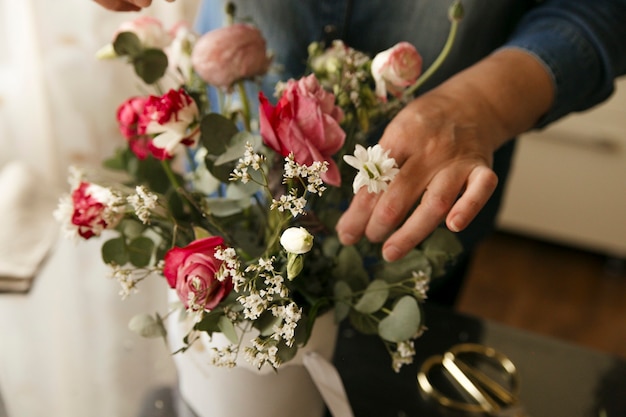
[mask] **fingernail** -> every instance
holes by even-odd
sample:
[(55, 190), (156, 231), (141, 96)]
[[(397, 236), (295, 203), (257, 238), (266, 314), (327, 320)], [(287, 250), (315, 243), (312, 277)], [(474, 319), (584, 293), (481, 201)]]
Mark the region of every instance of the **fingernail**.
[(459, 232), (461, 229), (459, 225), (459, 224), (461, 221), (457, 215), (456, 217), (452, 218), (448, 223), (448, 229), (453, 232)]
[(355, 243), (356, 243), (356, 241), (355, 236), (349, 233), (342, 232), (338, 232), (338, 236), (340, 241), (343, 245), (351, 245)]
[(389, 247), (384, 247), (382, 253), (384, 260), (388, 262), (392, 262), (397, 260), (401, 257), (401, 253), (396, 246), (387, 246)]

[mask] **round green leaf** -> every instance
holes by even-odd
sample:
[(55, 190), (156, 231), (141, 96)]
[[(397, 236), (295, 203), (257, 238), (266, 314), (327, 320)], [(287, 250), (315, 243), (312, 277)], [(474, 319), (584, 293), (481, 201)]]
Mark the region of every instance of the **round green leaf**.
[(378, 279), (371, 282), (368, 286), (363, 295), (355, 305), (354, 308), (358, 311), (365, 314), (370, 314), (375, 312), (382, 308), (388, 298), (389, 292), (388, 284), (384, 281)]
[(237, 344), (239, 340), (237, 333), (233, 324), (231, 320), (230, 320), (225, 316), (220, 316), (218, 322), (218, 326), (220, 330), (232, 344)]
[(120, 32), (116, 37), (113, 43), (113, 47), (116, 55), (121, 56), (128, 55), (132, 57), (138, 54), (142, 51), (142, 47), (141, 42), (137, 35), (132, 32)]
[(103, 260), (107, 264), (121, 266), (126, 264), (129, 260), (129, 255), (126, 246), (125, 241), (123, 237), (119, 237), (117, 238), (111, 239), (105, 242), (101, 248), (101, 252)]
[(378, 328), (378, 332), (381, 338), (388, 341), (398, 343), (409, 339), (417, 333), (421, 325), (422, 318), (418, 303), (412, 296), (406, 296), (398, 300), (391, 313), (379, 322)]
[(334, 286), (335, 308), (335, 318), (336, 322), (340, 322), (346, 318), (350, 312), (351, 304), (352, 291), (350, 287), (346, 282), (342, 281), (338, 281)]
[(154, 249), (154, 243), (151, 239), (144, 236), (140, 236), (132, 240), (128, 246), (129, 261), (135, 266), (140, 268), (149, 265)]
[(136, 74), (147, 84), (152, 84), (162, 78), (166, 71), (168, 66), (168, 60), (166, 55), (162, 50), (156, 49), (147, 49), (133, 57), (133, 64)]

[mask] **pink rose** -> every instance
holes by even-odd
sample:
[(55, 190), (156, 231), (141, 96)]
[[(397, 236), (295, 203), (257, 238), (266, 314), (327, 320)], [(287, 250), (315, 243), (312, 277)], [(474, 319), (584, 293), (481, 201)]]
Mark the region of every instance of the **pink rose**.
[(407, 42), (400, 42), (393, 47), (377, 54), (374, 58), (371, 65), (371, 71), (376, 84), (376, 94), (382, 100), (386, 101), (387, 97), (387, 93), (397, 96), (401, 95), (402, 91), (416, 81), (421, 73), (422, 67), (422, 58), (413, 45)]
[(134, 154), (141, 160), (145, 159), (150, 152), (151, 137), (139, 133), (139, 123), (143, 113), (147, 97), (132, 97), (124, 102), (118, 107), (116, 115), (120, 132), (128, 141), (129, 147)]
[(185, 306), (194, 310), (210, 310), (217, 306), (233, 289), (233, 284), (229, 276), (220, 281), (217, 276), (223, 262), (215, 258), (215, 250), (223, 246), (223, 241), (221, 237), (214, 236), (194, 241), (184, 248), (174, 247), (165, 254), (163, 273), (171, 288), (175, 288), (178, 296)]
[(199, 110), (194, 100), (182, 89), (171, 90), (162, 96), (148, 96), (138, 124), (138, 134), (155, 135), (149, 145), (154, 156), (161, 160), (173, 157), (177, 147), (181, 145), (192, 147), (196, 145), (199, 135)]
[(79, 183), (78, 187), (72, 192), (73, 211), (71, 217), (71, 222), (77, 229), (78, 234), (85, 239), (100, 235), (103, 230), (115, 227), (121, 218), (122, 214), (118, 209), (120, 202), (118, 198), (114, 196), (110, 189), (83, 181)]
[(146, 48), (150, 48), (163, 49), (171, 43), (172, 37), (157, 18), (147, 16), (143, 16), (136, 19), (122, 23), (118, 28), (114, 36), (114, 40), (120, 32), (132, 32), (138, 37), (142, 45)]
[(200, 77), (208, 83), (217, 87), (228, 88), (238, 81), (265, 74), (269, 67), (271, 60), (266, 51), (266, 43), (260, 31), (253, 26), (245, 24), (234, 24), (205, 33), (195, 44), (191, 58), (193, 67)]
[(335, 96), (322, 88), (314, 75), (310, 75), (297, 80), (289, 80), (285, 89), (276, 106), (272, 106), (262, 92), (258, 97), (261, 103), (260, 112), (260, 130), (265, 144), (285, 157), (293, 152), (296, 162), (309, 166), (316, 161), (328, 161), (328, 171), (321, 177), (327, 184), (338, 186), (342, 183), (337, 165), (331, 157), (341, 149), (345, 141), (345, 133), (339, 124), (343, 118), (343, 112), (335, 103)]

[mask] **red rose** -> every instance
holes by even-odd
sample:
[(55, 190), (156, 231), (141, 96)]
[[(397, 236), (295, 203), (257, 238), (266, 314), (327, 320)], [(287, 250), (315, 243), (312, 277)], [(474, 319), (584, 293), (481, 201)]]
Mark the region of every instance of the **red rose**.
[(223, 262), (215, 258), (215, 250), (223, 246), (223, 239), (219, 237), (209, 237), (194, 241), (184, 248), (174, 247), (165, 254), (163, 273), (171, 288), (175, 288), (180, 299), (184, 304), (186, 308), (210, 310), (216, 306), (229, 294), (233, 287), (230, 276), (221, 281), (216, 276)]
[(192, 52), (192, 66), (201, 78), (208, 83), (217, 87), (228, 88), (239, 80), (252, 78), (267, 73), (272, 58), (267, 55), (266, 42), (259, 30), (253, 26), (246, 24), (235, 24), (205, 33), (196, 43)]
[(71, 196), (73, 205), (73, 211), (71, 217), (71, 222), (77, 229), (78, 234), (85, 239), (100, 235), (104, 229), (115, 227), (122, 215), (116, 211), (117, 199), (109, 189), (93, 184), (85, 182), (81, 182), (77, 188), (73, 191)]
[(264, 95), (260, 92), (259, 99), (261, 103), (260, 112), (260, 130), (264, 143), (285, 157), (293, 152), (296, 162), (309, 166), (316, 161), (325, 161), (329, 163), (328, 170), (321, 178), (328, 184), (338, 186), (342, 183), (337, 165), (331, 157), (341, 149), (345, 141), (345, 133), (339, 124), (343, 118), (343, 112), (335, 103), (335, 96), (323, 89), (314, 75), (310, 75), (299, 80), (290, 80), (276, 106), (272, 106)]

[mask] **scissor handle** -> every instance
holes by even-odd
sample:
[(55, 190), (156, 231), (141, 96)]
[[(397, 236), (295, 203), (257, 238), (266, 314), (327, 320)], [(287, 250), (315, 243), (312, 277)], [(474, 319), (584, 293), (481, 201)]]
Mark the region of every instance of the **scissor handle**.
[[(429, 358), (423, 363), (417, 377), (419, 386), (427, 395), (431, 397), (444, 407), (451, 408), (468, 413), (485, 413), (494, 414), (500, 412), (504, 409), (516, 405), (519, 392), (519, 377), (516, 367), (508, 357), (490, 347), (477, 344), (466, 343), (454, 346), (442, 355), (436, 355)], [(432, 385), (429, 378), (430, 371), (435, 365), (440, 365), (449, 372), (458, 384), (477, 401), (475, 403), (460, 401), (443, 394)], [(510, 378), (510, 389), (508, 390), (480, 371), (466, 364), (460, 357), (467, 353), (474, 353), (496, 362)]]

